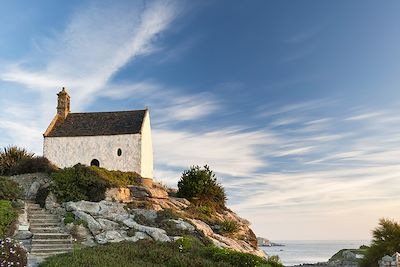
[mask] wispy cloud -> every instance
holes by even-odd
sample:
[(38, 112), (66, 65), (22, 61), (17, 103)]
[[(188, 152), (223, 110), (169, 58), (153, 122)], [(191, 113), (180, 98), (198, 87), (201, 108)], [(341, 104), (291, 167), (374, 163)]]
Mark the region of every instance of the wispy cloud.
[[(179, 8), (171, 1), (147, 1), (131, 3), (115, 3), (107, 2), (92, 4), (78, 10), (72, 15), (65, 29), (45, 39), (41, 44), (41, 49), (36, 54), (32, 54), (16, 63), (2, 63), (0, 79), (5, 83), (17, 85), (20, 95), (25, 96), (22, 92), (35, 91), (35, 99), (39, 99), (36, 105), (31, 104), (26, 110), (31, 110), (30, 114), (21, 118), (20, 112), (14, 112), (10, 115), (10, 110), (21, 110), (19, 106), (20, 101), (15, 101), (15, 95), (7, 98), (7, 94), (1, 97), (8, 104), (0, 107), (1, 114), (8, 113), (8, 121), (3, 119), (0, 129), (4, 135), (15, 136), (14, 130), (27, 128), (36, 130), (30, 131), (26, 129), (20, 132), (28, 133), (35, 138), (41, 140), (38, 129), (44, 129), (54, 114), (54, 96), (61, 86), (67, 86), (74, 98), (72, 105), (73, 110), (82, 110), (95, 99), (100, 91), (105, 91), (112, 82), (112, 77), (125, 65), (136, 58), (152, 52), (162, 32), (166, 31), (173, 21), (179, 15)], [(18, 138), (14, 138), (13, 141), (19, 144), (27, 144)], [(38, 145), (34, 145), (35, 152), (39, 152)], [(22, 139), (28, 138), (25, 134)], [(36, 127), (29, 126), (34, 123)], [(35, 68), (31, 66), (41, 66)]]

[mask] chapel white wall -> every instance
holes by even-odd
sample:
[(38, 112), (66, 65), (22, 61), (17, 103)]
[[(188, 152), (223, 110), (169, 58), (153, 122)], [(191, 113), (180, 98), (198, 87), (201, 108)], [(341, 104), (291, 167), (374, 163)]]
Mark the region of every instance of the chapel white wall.
[(153, 178), (153, 157), (152, 138), (151, 133), (150, 116), (148, 110), (146, 110), (146, 111), (142, 125), (141, 134), (142, 139), (141, 142), (141, 176), (145, 178)]
[[(72, 166), (78, 163), (89, 165), (93, 159), (99, 160), (100, 166), (110, 170), (133, 171), (142, 174), (141, 165), (141, 138), (140, 134), (128, 134), (124, 135), (96, 136), (74, 137), (45, 137), (43, 155), (59, 167), (63, 168)], [(117, 152), (119, 148), (122, 150), (122, 155), (118, 157)], [(145, 160), (146, 164), (149, 163), (149, 160)], [(148, 177), (153, 178), (152, 175)], [(147, 141), (147, 138), (143, 138)]]

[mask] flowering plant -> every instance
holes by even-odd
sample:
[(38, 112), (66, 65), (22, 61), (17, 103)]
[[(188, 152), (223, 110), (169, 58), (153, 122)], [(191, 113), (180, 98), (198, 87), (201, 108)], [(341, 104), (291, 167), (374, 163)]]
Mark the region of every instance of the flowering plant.
[(27, 254), (23, 247), (20, 244), (9, 238), (3, 239), (5, 240), (0, 239), (0, 267), (4, 267), (17, 266), (26, 267), (27, 265)]

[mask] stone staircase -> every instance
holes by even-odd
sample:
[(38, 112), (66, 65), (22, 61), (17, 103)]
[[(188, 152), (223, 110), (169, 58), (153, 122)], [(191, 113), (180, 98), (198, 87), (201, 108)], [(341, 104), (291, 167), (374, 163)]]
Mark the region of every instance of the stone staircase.
[(31, 247), (31, 254), (39, 256), (49, 256), (55, 254), (65, 253), (72, 250), (72, 237), (61, 228), (61, 222), (60, 218), (56, 215), (52, 214), (41, 208), (38, 204), (32, 203), (28, 203), (28, 219), (30, 226), (30, 230), (33, 235)]

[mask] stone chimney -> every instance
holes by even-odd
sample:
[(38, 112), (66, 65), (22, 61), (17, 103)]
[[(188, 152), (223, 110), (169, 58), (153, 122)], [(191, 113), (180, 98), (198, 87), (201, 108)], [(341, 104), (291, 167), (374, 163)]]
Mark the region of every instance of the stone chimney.
[(58, 96), (58, 100), (57, 113), (59, 117), (62, 121), (64, 121), (70, 111), (70, 97), (68, 93), (66, 91), (64, 86), (61, 91), (57, 94)]

